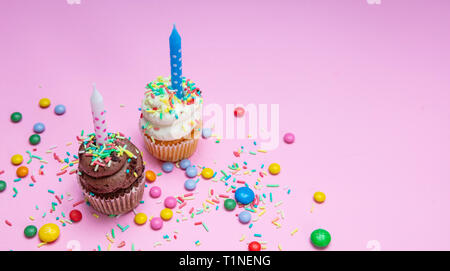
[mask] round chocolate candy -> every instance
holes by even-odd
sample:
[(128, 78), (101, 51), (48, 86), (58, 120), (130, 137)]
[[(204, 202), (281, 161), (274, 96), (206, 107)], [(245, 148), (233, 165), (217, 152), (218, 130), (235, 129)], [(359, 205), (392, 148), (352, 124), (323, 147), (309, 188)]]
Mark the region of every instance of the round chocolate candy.
[(224, 207), (225, 209), (230, 211), (234, 210), (237, 204), (235, 200), (229, 198), (224, 201)]
[(245, 109), (241, 107), (236, 107), (234, 111), (234, 113), (235, 117), (239, 117), (239, 118), (244, 116), (245, 112)]
[(155, 217), (151, 219), (150, 224), (150, 225), (153, 230), (158, 230), (162, 228), (163, 224), (163, 220), (159, 217)]
[(191, 179), (189, 179), (185, 181), (184, 186), (186, 190), (191, 191), (196, 189), (196, 181)]
[(243, 224), (245, 224), (249, 223), (251, 219), (251, 215), (250, 212), (246, 211), (242, 211), (239, 215), (238, 217), (240, 222)]
[(203, 128), (202, 131), (202, 137), (206, 139), (212, 136), (212, 129), (210, 128)]
[(59, 115), (63, 115), (66, 111), (66, 107), (64, 105), (60, 104), (56, 106), (55, 106), (54, 110), (55, 114)]
[(256, 241), (253, 241), (249, 243), (248, 248), (249, 251), (260, 251), (261, 249), (261, 245), (260, 243)]
[(33, 130), (36, 133), (41, 133), (45, 131), (45, 125), (43, 123), (39, 122), (35, 124), (34, 123)]
[(39, 105), (41, 108), (45, 108), (49, 107), (51, 103), (50, 99), (46, 98), (42, 98), (41, 100), (40, 98)]
[(30, 136), (29, 139), (29, 143), (32, 145), (36, 145), (40, 143), (41, 139), (41, 138), (38, 134), (34, 134)]
[(79, 210), (73, 209), (75, 210), (72, 210), (69, 214), (70, 219), (74, 222), (79, 222), (82, 218), (82, 214)]
[(295, 135), (292, 133), (286, 133), (283, 138), (284, 140), (287, 144), (291, 144), (294, 143), (295, 139)]
[(0, 192), (2, 192), (6, 189), (7, 185), (5, 181), (1, 180), (0, 181)]
[(235, 191), (235, 197), (236, 201), (242, 204), (246, 205), (252, 202), (253, 202), (255, 195), (253, 191), (249, 188), (244, 186), (239, 188)]
[(19, 112), (15, 112), (11, 114), (10, 118), (12, 122), (17, 123), (21, 121), (22, 119), (22, 114)]
[(174, 168), (174, 164), (171, 162), (164, 162), (162, 165), (162, 170), (167, 173), (168, 173), (172, 172)]
[(167, 197), (164, 201), (164, 206), (170, 209), (172, 209), (176, 207), (177, 201), (174, 197), (171, 196)]
[(149, 192), (151, 197), (153, 198), (157, 198), (161, 195), (161, 191), (162, 192), (160, 187), (156, 186), (155, 186), (151, 188)]
[(197, 168), (194, 166), (188, 166), (190, 167), (186, 168), (186, 175), (191, 178), (196, 177), (197, 175)]
[(315, 229), (311, 234), (310, 238), (313, 245), (319, 248), (324, 248), (328, 246), (331, 240), (331, 236), (329, 232), (323, 229)]
[(30, 238), (34, 237), (37, 233), (37, 227), (33, 225), (27, 225), (29, 226), (25, 227), (24, 231), (24, 235), (28, 238)]
[(181, 160), (179, 164), (180, 168), (184, 170), (190, 166), (191, 164), (190, 160), (188, 159), (184, 159), (182, 160)]

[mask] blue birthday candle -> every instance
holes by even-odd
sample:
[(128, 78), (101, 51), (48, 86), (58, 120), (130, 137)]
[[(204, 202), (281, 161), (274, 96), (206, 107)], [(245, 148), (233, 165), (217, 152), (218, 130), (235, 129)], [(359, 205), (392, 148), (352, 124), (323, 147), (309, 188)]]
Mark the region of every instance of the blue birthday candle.
[(176, 90), (177, 97), (181, 99), (184, 96), (182, 84), (182, 69), (181, 46), (181, 38), (174, 24), (172, 32), (169, 39), (170, 47), (170, 53), (171, 75), (171, 81), (172, 89)]

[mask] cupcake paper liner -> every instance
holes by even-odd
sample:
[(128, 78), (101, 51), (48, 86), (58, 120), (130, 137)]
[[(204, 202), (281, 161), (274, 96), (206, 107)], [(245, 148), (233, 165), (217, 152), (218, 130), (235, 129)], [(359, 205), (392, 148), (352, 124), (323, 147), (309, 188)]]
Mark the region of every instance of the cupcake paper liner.
[(149, 152), (156, 158), (160, 160), (165, 161), (176, 162), (189, 157), (193, 155), (197, 147), (198, 139), (189, 139), (182, 142), (171, 145), (167, 145), (167, 146), (154, 143), (144, 135), (143, 135), (146, 147)]
[(129, 212), (130, 211), (137, 207), (141, 200), (142, 200), (145, 186), (145, 181), (143, 177), (137, 182), (139, 182), (138, 186), (133, 187), (129, 192), (118, 196), (114, 198), (110, 198), (106, 199), (96, 195), (92, 196), (81, 184), (80, 178), (78, 175), (78, 181), (82, 189), (83, 193), (88, 200), (91, 206), (97, 211), (103, 214), (108, 215), (117, 215)]
[(201, 121), (194, 127), (193, 134), (192, 138), (183, 140), (183, 141), (178, 143), (166, 145), (158, 144), (154, 142), (144, 134), (146, 133), (141, 129), (141, 133), (144, 139), (146, 147), (150, 154), (156, 158), (162, 161), (175, 162), (179, 161), (183, 159), (191, 157), (195, 152), (197, 147), (198, 141), (201, 135), (202, 123)]

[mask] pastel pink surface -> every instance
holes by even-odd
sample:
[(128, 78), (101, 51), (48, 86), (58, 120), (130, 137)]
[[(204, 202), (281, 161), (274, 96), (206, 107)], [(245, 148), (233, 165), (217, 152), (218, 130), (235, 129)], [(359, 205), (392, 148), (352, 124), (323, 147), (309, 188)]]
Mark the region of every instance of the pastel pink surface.
[[(367, 250), (369, 240), (377, 240), (383, 250), (450, 250), (449, 183), (450, 145), (450, 78), (449, 1), (382, 1), (381, 5), (370, 5), (365, 1), (286, 1), (281, 2), (258, 1), (81, 1), (80, 5), (69, 5), (64, 1), (16, 1), (0, 1), (0, 46), (1, 132), (0, 178), (8, 183), (6, 191), (0, 193), (0, 250), (54, 250), (107, 248), (106, 234), (115, 229), (117, 241), (111, 250), (130, 250), (132, 243), (137, 250), (246, 250), (249, 241), (267, 241), (267, 250), (276, 250), (280, 244), (284, 250), (314, 250), (308, 241), (310, 232), (319, 227), (329, 230), (333, 238), (328, 250)], [(158, 231), (134, 225), (132, 213), (115, 218), (93, 216), (94, 210), (84, 204), (76, 207), (84, 214), (81, 222), (63, 227), (54, 219), (62, 213), (69, 214), (73, 203), (83, 199), (74, 175), (55, 176), (61, 167), (45, 151), (57, 144), (55, 152), (64, 159), (66, 150), (74, 155), (78, 151), (75, 138), (83, 128), (87, 133), (93, 130), (89, 99), (94, 81), (104, 98), (108, 130), (124, 132), (143, 151), (144, 143), (137, 128), (138, 109), (146, 84), (157, 76), (169, 74), (169, 34), (173, 23), (177, 23), (182, 39), (184, 73), (201, 87), (206, 104), (280, 104), (280, 143), (278, 148), (265, 154), (233, 156), (233, 152), (243, 146), (247, 149), (253, 148), (253, 140), (201, 140), (191, 163), (219, 170), (233, 163), (247, 161), (250, 169), (276, 162), (283, 168), (278, 176), (264, 176), (263, 184), (276, 183), (281, 187), (272, 189), (274, 201), (251, 229), (237, 221), (238, 208), (230, 213), (222, 208), (195, 217), (207, 224), (209, 232), (193, 224), (196, 219), (181, 222), (171, 219)], [(37, 175), (40, 164), (36, 159), (28, 166), (38, 180), (32, 188), (30, 176), (16, 183), (15, 168), (9, 161), (13, 154), (20, 153), (28, 160), (25, 151), (33, 148), (27, 141), (34, 123), (39, 121), (47, 126), (36, 152), (50, 162), (44, 168), (45, 175)], [(186, 177), (182, 170), (176, 169), (171, 173), (162, 175), (145, 190), (144, 201), (136, 210), (157, 217), (163, 206), (161, 199), (152, 199), (147, 191), (154, 185), (161, 186), (163, 198), (186, 193), (183, 186)], [(23, 235), (24, 226), (33, 224), (39, 227), (49, 222), (60, 225), (61, 235), (55, 243), (38, 248), (39, 238), (28, 240)], [(184, 209), (201, 206), (210, 188), (221, 194), (226, 188), (222, 182), (214, 183), (201, 179), (196, 190), (200, 194)], [(49, 213), (54, 196), (49, 189), (65, 197), (54, 214)], [(144, 152), (147, 168), (160, 173), (161, 164)], [(312, 204), (315, 191), (323, 191), (328, 198), (322, 205)], [(8, 120), (13, 111), (21, 111), (24, 119), (16, 125)], [(283, 210), (282, 227), (278, 229), (270, 222), (278, 215), (275, 210)], [(287, 131), (296, 135), (295, 144), (285, 144), (281, 138)], [(53, 102), (49, 109), (40, 109), (38, 101), (46, 96)], [(68, 111), (62, 116), (54, 115), (53, 107), (63, 103)], [(161, 237), (166, 234), (178, 239), (167, 242)], [(131, 226), (122, 233), (116, 224)], [(126, 242), (125, 248), (116, 248), (121, 240)], [(69, 202), (65, 193), (70, 193), (75, 200)], [(13, 198), (13, 186), (20, 192)], [(289, 235), (296, 227), (299, 231), (293, 236)], [(284, 201), (278, 209), (272, 205)], [(254, 233), (262, 234), (261, 238), (252, 237)], [(162, 246), (152, 246), (156, 242), (162, 242)], [(292, 191), (288, 196), (285, 185)]]

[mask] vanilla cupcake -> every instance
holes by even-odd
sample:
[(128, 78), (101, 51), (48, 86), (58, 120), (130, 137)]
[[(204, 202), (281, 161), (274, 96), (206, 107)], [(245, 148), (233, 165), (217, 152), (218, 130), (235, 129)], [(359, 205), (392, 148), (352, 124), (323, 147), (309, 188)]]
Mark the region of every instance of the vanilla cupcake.
[(178, 98), (175, 91), (171, 87), (170, 77), (160, 77), (156, 80), (149, 83), (146, 87), (145, 97), (142, 101), (141, 113), (139, 124), (148, 151), (156, 158), (163, 161), (170, 161), (175, 162), (192, 156), (197, 147), (198, 139), (200, 138), (202, 126), (202, 108), (203, 100), (200, 89), (196, 87), (194, 83), (183, 78), (182, 86), (184, 90), (184, 94), (182, 98)]

